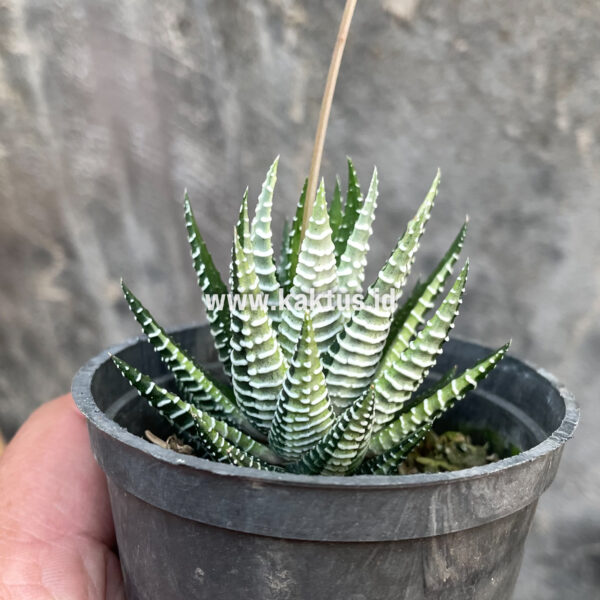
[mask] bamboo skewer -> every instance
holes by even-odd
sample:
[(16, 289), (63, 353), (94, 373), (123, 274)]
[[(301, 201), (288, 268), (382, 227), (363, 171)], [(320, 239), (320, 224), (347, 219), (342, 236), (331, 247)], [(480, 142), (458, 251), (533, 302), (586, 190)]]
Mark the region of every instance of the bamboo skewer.
[(321, 106), (309, 172), (305, 206), (301, 234), (301, 240), (303, 240), (312, 211), (316, 193), (328, 123), (335, 89), (341, 62), (357, 0), (347, 0), (341, 21), (330, 65)]

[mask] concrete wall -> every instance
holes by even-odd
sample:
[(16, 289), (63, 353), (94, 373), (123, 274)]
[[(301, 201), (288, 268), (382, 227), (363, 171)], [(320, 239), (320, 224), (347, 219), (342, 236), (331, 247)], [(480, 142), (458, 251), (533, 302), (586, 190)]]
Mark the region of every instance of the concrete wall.
[[(180, 198), (186, 185), (220, 268), (227, 269), (231, 226), (245, 185), (254, 197), (274, 155), (282, 154), (275, 212), (277, 221), (292, 210), (308, 166), (322, 87), (343, 1), (339, 0), (169, 0), (165, 2), (70, 0), (55, 1), (9, 0), (0, 4), (0, 425), (9, 435), (37, 404), (67, 389), (76, 367), (104, 347), (138, 333), (119, 294), (120, 275), (168, 326), (203, 318), (183, 232)], [(344, 155), (353, 156), (366, 187), (373, 163), (380, 169), (381, 193), (369, 274), (373, 276), (440, 166), (444, 170), (443, 186), (416, 270), (431, 266), (469, 212), (471, 227), (466, 252), (473, 259), (468, 295), (456, 332), (495, 345), (513, 337), (513, 353), (548, 368), (568, 383), (583, 406), (583, 423), (565, 454), (559, 479), (541, 502), (517, 598), (588, 599), (598, 593), (600, 564), (599, 454), (600, 320), (600, 35), (600, 8), (595, 0), (445, 0), (379, 0), (359, 3), (338, 86), (323, 166), (329, 182), (337, 171), (344, 175)]]

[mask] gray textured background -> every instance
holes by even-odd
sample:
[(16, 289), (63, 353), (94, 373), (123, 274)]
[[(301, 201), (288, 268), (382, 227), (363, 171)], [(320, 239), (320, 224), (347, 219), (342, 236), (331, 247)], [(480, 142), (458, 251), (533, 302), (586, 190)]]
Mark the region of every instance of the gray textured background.
[[(75, 369), (92, 354), (137, 332), (121, 298), (117, 281), (121, 275), (168, 326), (203, 318), (180, 217), (182, 190), (187, 185), (207, 240), (223, 270), (228, 262), (230, 232), (245, 185), (255, 198), (271, 158), (282, 153), (275, 219), (291, 212), (308, 165), (322, 87), (343, 0), (171, 0), (159, 3), (82, 0), (3, 0), (0, 7), (0, 423), (9, 435), (37, 404), (67, 389)], [(365, 187), (373, 164), (379, 165), (381, 197), (370, 261), (372, 276), (425, 192), (439, 164), (444, 172), (442, 190), (416, 269), (431, 266), (469, 212), (472, 224), (466, 252), (473, 258), (469, 292), (456, 332), (496, 346), (512, 336), (513, 353), (552, 370), (571, 387), (583, 408), (583, 422), (566, 452), (557, 481), (541, 501), (516, 597), (523, 600), (600, 598), (600, 475), (599, 471), (600, 299), (600, 9), (597, 0), (444, 0), (363, 0), (359, 5), (343, 64), (326, 147), (324, 171), (330, 181), (337, 170), (344, 174), (344, 155), (354, 157)]]

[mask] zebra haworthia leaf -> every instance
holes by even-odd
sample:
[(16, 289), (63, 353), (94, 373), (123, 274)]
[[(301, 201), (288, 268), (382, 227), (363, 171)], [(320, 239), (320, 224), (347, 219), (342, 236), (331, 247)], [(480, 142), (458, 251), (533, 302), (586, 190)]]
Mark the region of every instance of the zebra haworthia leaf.
[(375, 431), (378, 430), (391, 421), (420, 385), (436, 362), (438, 354), (442, 353), (442, 345), (447, 340), (450, 329), (454, 327), (454, 321), (458, 313), (464, 292), (468, 273), (468, 260), (451, 289), (434, 316), (417, 335), (400, 357), (379, 372), (375, 379), (376, 401)]
[(302, 245), (292, 289), (290, 293), (289, 308), (284, 309), (278, 333), (282, 349), (288, 358), (292, 356), (301, 331), (305, 311), (308, 307), (308, 300), (312, 294), (317, 302), (311, 308), (316, 341), (321, 353), (327, 349), (341, 328), (341, 315), (335, 302), (326, 302), (327, 295), (336, 293), (338, 289), (336, 266), (326, 203), (324, 184), (322, 180), (317, 193), (313, 210)]
[(368, 448), (373, 426), (374, 408), (374, 395), (373, 390), (369, 389), (343, 413), (339, 417), (327, 434), (308, 452), (296, 463), (288, 468), (294, 472), (327, 475), (351, 475), (361, 463)]
[(431, 423), (440, 416), (469, 391), (475, 389), (478, 383), (488, 375), (502, 359), (510, 346), (510, 342), (480, 361), (444, 386), (436, 390), (430, 395), (418, 403), (411, 406), (391, 423), (373, 435), (369, 450), (377, 455), (385, 452), (397, 446), (407, 436), (418, 429), (422, 425), (427, 422)]
[(377, 171), (375, 168), (368, 193), (358, 212), (358, 217), (354, 223), (354, 227), (348, 239), (345, 250), (339, 261), (338, 272), (339, 291), (343, 294), (357, 294), (362, 292), (362, 286), (364, 279), (364, 272), (367, 262), (367, 255), (369, 248), (369, 239), (372, 233), (372, 224), (374, 219), (378, 192), (378, 182)]
[(200, 369), (190, 357), (175, 343), (122, 280), (121, 284), (125, 298), (131, 311), (156, 351), (173, 374), (178, 388), (184, 396), (185, 400), (200, 408), (242, 425), (248, 422), (234, 404), (232, 392), (225, 386), (218, 383)]
[(257, 457), (243, 450), (231, 442), (223, 436), (216, 430), (206, 431), (196, 423), (198, 435), (212, 460), (218, 462), (243, 467), (274, 471), (283, 471), (283, 469)]
[(359, 213), (362, 202), (362, 196), (357, 174), (351, 159), (347, 157), (348, 169), (348, 186), (345, 206), (340, 226), (337, 231), (334, 240), (336, 254), (338, 265), (347, 245), (348, 240), (354, 229), (355, 223), (359, 216)]
[(144, 398), (164, 417), (175, 426), (178, 432), (188, 439), (193, 438), (199, 433), (203, 440), (212, 441), (216, 440), (214, 433), (243, 454), (255, 459), (277, 463), (282, 461), (270, 449), (237, 429), (186, 402), (177, 396), (158, 385), (137, 369), (116, 356), (111, 356), (113, 362), (129, 382), (138, 392), (140, 396)]
[(414, 218), (409, 223), (405, 232), (391, 256), (381, 270), (377, 279), (369, 288), (363, 306), (355, 312), (339, 334), (324, 359), (324, 366), (326, 370), (326, 379), (331, 401), (337, 410), (343, 410), (363, 393), (373, 378), (382, 355), (395, 307), (395, 303), (389, 301), (391, 295), (399, 292), (403, 286), (410, 271), (411, 266), (437, 193), (440, 177), (439, 171), (430, 190)]
[(291, 253), (290, 246), (290, 225), (288, 220), (284, 219), (282, 230), (281, 247), (279, 260), (277, 266), (277, 277), (280, 287), (285, 290), (285, 286), (287, 285), (288, 271), (288, 267)]
[[(232, 310), (230, 322), (231, 326), (230, 345), (231, 380), (237, 404), (241, 407), (240, 398), (245, 397), (252, 398), (252, 391), (249, 384), (248, 366), (242, 341), (243, 336), (242, 331), (243, 323), (241, 310)], [(230, 285), (232, 297), (239, 296), (238, 268), (238, 248), (240, 238), (246, 244), (250, 244), (250, 236), (247, 200), (248, 196), (248, 190), (245, 191), (242, 201), (238, 221), (234, 230), (234, 243), (232, 249), (232, 257), (230, 267)], [(244, 254), (240, 248), (239, 253)]]
[(398, 445), (379, 455), (367, 460), (361, 465), (360, 474), (387, 475), (398, 474), (398, 468), (414, 448), (418, 446), (432, 426), (432, 423), (426, 423), (406, 436)]
[(207, 296), (219, 296), (227, 294), (227, 288), (214, 264), (212, 257), (202, 237), (193, 212), (187, 192), (184, 199), (184, 213), (186, 226), (194, 267), (197, 277), (198, 284), (202, 291), (203, 300), (205, 304), (207, 316), (213, 338), (219, 355), (219, 359), (226, 374), (230, 376), (229, 347), (230, 317), (227, 303), (220, 305), (210, 305), (207, 301)]
[(279, 397), (275, 414), (269, 435), (269, 445), (281, 456), (289, 460), (297, 460), (325, 435), (332, 425), (334, 417), (329, 401), (320, 359), (309, 312), (307, 312), (303, 324), (302, 331)]
[(285, 268), (285, 276), (281, 284), (285, 296), (289, 293), (293, 284), (296, 272), (301, 246), (302, 226), (305, 208), (308, 180), (306, 179), (303, 186), (289, 233), (289, 246), (286, 261), (282, 268)]
[(260, 290), (267, 295), (271, 320), (276, 328), (280, 318), (278, 307), (279, 291), (279, 283), (277, 279), (272, 242), (272, 227), (271, 229), (273, 196), (279, 158), (277, 157), (269, 169), (259, 197), (254, 218), (252, 222), (251, 232), (252, 250), (254, 257), (254, 264), (259, 284)]
[[(258, 280), (255, 270), (252, 249), (244, 249), (236, 235), (234, 269), (236, 273), (238, 299), (240, 303), (233, 312), (235, 316), (235, 325), (241, 329), (235, 332), (239, 350), (235, 357), (232, 353), (234, 391), (239, 405), (255, 427), (264, 433), (268, 433), (275, 411), (279, 394), (282, 387), (287, 366), (269, 317), (260, 297)], [(241, 372), (243, 378), (238, 380), (237, 375)]]
[(384, 354), (383, 368), (387, 367), (390, 363), (399, 358), (400, 354), (407, 348), (411, 340), (416, 334), (417, 327), (422, 324), (424, 316), (433, 308), (435, 301), (444, 288), (447, 278), (451, 275), (454, 266), (459, 257), (466, 236), (468, 221), (467, 219), (446, 253), (425, 282), (417, 284), (411, 296), (397, 312), (393, 319)]
[(341, 194), (341, 183), (339, 177), (337, 177), (332, 200), (329, 210), (329, 219), (332, 232), (332, 239), (335, 243), (343, 218), (343, 210)]

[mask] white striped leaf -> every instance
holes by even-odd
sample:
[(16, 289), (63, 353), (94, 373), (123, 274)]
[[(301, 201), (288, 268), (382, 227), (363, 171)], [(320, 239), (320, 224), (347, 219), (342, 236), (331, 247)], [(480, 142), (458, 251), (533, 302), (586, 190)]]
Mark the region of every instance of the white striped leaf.
[[(215, 434), (231, 447), (235, 447), (241, 454), (261, 462), (272, 462), (277, 463), (281, 460), (267, 447), (223, 421), (216, 419), (204, 411), (186, 402), (179, 397), (153, 382), (151, 378), (123, 360), (116, 356), (111, 356), (112, 361), (123, 375), (139, 394), (143, 398), (176, 428), (178, 434), (182, 434), (187, 439), (193, 438), (198, 435), (202, 438), (203, 446), (205, 441), (213, 443), (217, 440)], [(206, 448), (210, 453), (212, 449)]]
[(396, 305), (392, 302), (382, 302), (381, 299), (400, 292), (410, 271), (425, 225), (429, 218), (440, 180), (439, 171), (429, 192), (414, 218), (410, 221), (405, 232), (391, 256), (381, 270), (375, 282), (369, 287), (363, 306), (354, 312), (323, 359), (330, 399), (335, 409), (339, 411), (343, 410), (362, 394), (372, 380), (382, 355)]
[(375, 432), (391, 421), (418, 388), (436, 362), (450, 331), (454, 326), (454, 321), (459, 311), (466, 284), (468, 269), (468, 260), (451, 289), (434, 315), (402, 354), (392, 363), (378, 371), (375, 381), (376, 399)]
[(276, 329), (280, 319), (280, 314), (278, 309), (279, 283), (277, 279), (272, 240), (272, 211), (274, 187), (276, 182), (279, 157), (277, 157), (269, 169), (259, 197), (251, 229), (252, 250), (254, 257), (254, 265), (261, 292), (267, 295), (269, 304), (271, 320)]
[(186, 226), (194, 267), (197, 277), (198, 284), (202, 291), (202, 295), (210, 328), (219, 356), (220, 361), (226, 374), (230, 376), (229, 347), (230, 320), (229, 307), (225, 301), (221, 306), (207, 304), (206, 296), (223, 296), (227, 294), (227, 288), (214, 264), (212, 257), (202, 237), (193, 212), (191, 206), (187, 192), (184, 201), (184, 213)]
[(373, 435), (370, 445), (370, 452), (379, 455), (399, 445), (404, 438), (426, 423), (432, 423), (459, 400), (461, 399), (491, 372), (504, 356), (510, 346), (510, 342), (477, 363), (441, 388), (437, 389), (424, 399), (415, 404), (410, 403), (400, 415), (391, 423)]
[(253, 425), (261, 432), (268, 433), (276, 409), (277, 401), (287, 369), (287, 365), (262, 298), (255, 269), (252, 248), (243, 248), (240, 241), (236, 235), (234, 259), (234, 268), (237, 291), (236, 301), (240, 301), (233, 311), (232, 328), (235, 327), (232, 333), (232, 380), (238, 404)]
[(178, 389), (186, 401), (201, 409), (217, 415), (243, 427), (248, 425), (248, 421), (236, 406), (231, 388), (215, 380), (201, 369), (195, 362), (164, 330), (122, 280), (121, 284), (125, 298), (132, 313), (147, 336), (149, 341), (162, 360), (173, 374)]
[(374, 412), (374, 395), (373, 390), (369, 389), (345, 411), (340, 415), (329, 431), (310, 451), (303, 455), (299, 462), (287, 467), (293, 472), (326, 475), (351, 475), (360, 465), (368, 448), (372, 432)]
[(417, 283), (410, 297), (401, 308), (397, 310), (391, 325), (390, 332), (384, 353), (381, 370), (397, 359), (408, 346), (411, 340), (416, 334), (417, 327), (423, 324), (425, 315), (432, 309), (437, 298), (444, 288), (448, 278), (452, 273), (455, 264), (459, 257), (465, 239), (468, 223), (467, 219), (446, 253), (424, 283)]
[(275, 414), (269, 435), (269, 445), (281, 456), (289, 460), (296, 460), (315, 445), (331, 428), (334, 418), (333, 412), (328, 399), (326, 386), (311, 318), (308, 310), (303, 324), (302, 332), (280, 393)]
[(421, 443), (428, 431), (431, 430), (432, 424), (428, 422), (414, 431), (410, 433), (397, 445), (382, 454), (366, 460), (361, 465), (359, 474), (388, 475), (398, 474), (398, 468), (404, 461), (410, 452)]
[[(358, 212), (358, 216), (347, 242), (346, 248), (339, 261), (338, 272), (339, 292), (343, 294), (361, 294), (364, 280), (364, 272), (367, 262), (367, 255), (369, 248), (369, 239), (372, 234), (372, 224), (374, 220), (378, 193), (378, 182), (377, 171), (375, 168), (368, 193)], [(347, 312), (346, 318), (350, 317), (351, 311)]]
[(337, 293), (338, 285), (333, 243), (332, 243), (323, 181), (321, 181), (313, 209), (302, 245), (292, 289), (289, 295), (288, 304), (283, 312), (278, 334), (281, 346), (287, 358), (291, 357), (297, 344), (308, 303), (312, 293), (316, 301), (311, 311), (316, 340), (320, 354), (327, 350), (342, 326), (341, 315), (335, 302), (326, 302), (327, 295)]

